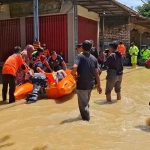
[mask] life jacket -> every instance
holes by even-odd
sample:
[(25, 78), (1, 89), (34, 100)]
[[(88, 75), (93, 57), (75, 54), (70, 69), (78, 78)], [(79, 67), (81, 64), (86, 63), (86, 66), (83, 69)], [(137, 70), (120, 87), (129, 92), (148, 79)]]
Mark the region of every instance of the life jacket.
[(119, 44), (117, 49), (120, 53), (121, 52), (122, 55), (124, 55), (126, 50), (125, 46), (123, 44)]
[(17, 53), (16, 53), (12, 55), (5, 61), (7, 62), (5, 62), (2, 70), (2, 74), (10, 74), (14, 76), (16, 76), (16, 74), (20, 66), (24, 65), (25, 69), (23, 70), (26, 74), (28, 72), (28, 68), (22, 58), (21, 54)]

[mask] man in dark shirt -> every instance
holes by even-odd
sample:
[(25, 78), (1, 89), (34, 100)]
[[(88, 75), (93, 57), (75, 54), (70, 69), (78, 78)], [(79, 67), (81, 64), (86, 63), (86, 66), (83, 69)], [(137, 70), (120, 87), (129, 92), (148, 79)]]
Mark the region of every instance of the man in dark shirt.
[[(92, 43), (92, 49), (91, 47), (90, 54), (93, 55), (98, 61), (98, 53), (96, 47), (94, 47), (94, 43), (93, 40), (90, 40), (91, 45)], [(99, 76), (102, 72), (101, 67), (98, 62), (98, 66)], [(97, 82), (95, 78), (95, 85), (97, 85)]]
[[(104, 65), (108, 67), (106, 81), (107, 79), (106, 84), (106, 93), (105, 91), (107, 101), (110, 102), (111, 102), (111, 91), (112, 91), (114, 87), (115, 89), (116, 94), (117, 92), (117, 100), (121, 100), (121, 86), (123, 71), (123, 67), (122, 56), (120, 52), (118, 51), (117, 50), (117, 43), (114, 42), (109, 44), (109, 49), (108, 47), (110, 54), (106, 57), (104, 59)], [(108, 54), (104, 53), (105, 56)]]
[[(77, 88), (76, 86), (78, 99), (79, 109), (83, 120), (89, 121), (90, 120), (89, 107), (89, 102), (91, 94), (91, 92), (95, 84), (95, 77), (97, 81), (97, 90), (100, 94), (102, 91), (102, 90), (100, 86), (100, 81), (98, 73), (97, 62), (96, 58), (89, 53), (91, 49), (92, 45), (90, 42), (91, 41), (86, 40), (82, 45), (83, 52), (82, 54), (78, 54), (75, 60), (75, 62), (72, 68), (72, 74), (77, 80)], [(76, 71), (78, 75), (77, 77), (76, 75)]]
[(51, 55), (48, 59), (49, 60), (47, 60), (52, 70), (55, 71), (61, 70), (61, 63), (65, 71), (67, 68), (66, 64), (63, 59), (63, 58), (54, 51), (53, 52), (52, 50)]
[(91, 47), (90, 54), (92, 54), (97, 60), (98, 58), (98, 54), (97, 50), (94, 46), (94, 44), (93, 40), (90, 40), (90, 41), (92, 45), (92, 49)]

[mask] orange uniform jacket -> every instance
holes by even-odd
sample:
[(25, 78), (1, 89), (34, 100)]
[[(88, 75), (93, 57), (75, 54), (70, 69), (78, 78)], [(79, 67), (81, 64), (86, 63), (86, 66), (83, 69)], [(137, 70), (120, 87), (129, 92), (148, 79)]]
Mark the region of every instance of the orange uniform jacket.
[(126, 46), (125, 48), (124, 44), (119, 44), (117, 49), (120, 53), (121, 52), (122, 55), (125, 55), (126, 51)]
[(10, 74), (14, 76), (16, 76), (16, 71), (17, 73), (19, 66), (20, 68), (22, 64), (23, 65), (25, 66), (24, 72), (27, 73), (28, 71), (28, 69), (23, 61), (21, 54), (14, 54), (12, 55), (8, 58), (4, 64), (2, 71), (2, 74)]

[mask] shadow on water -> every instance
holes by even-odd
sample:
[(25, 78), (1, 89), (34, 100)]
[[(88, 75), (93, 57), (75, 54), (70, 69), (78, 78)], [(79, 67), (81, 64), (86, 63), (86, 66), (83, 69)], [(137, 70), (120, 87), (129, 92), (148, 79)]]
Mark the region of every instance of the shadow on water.
[(112, 102), (108, 102), (105, 100), (97, 100), (99, 101), (94, 101), (95, 104), (102, 105), (106, 105), (115, 104), (119, 101), (115, 100), (112, 100)]
[(149, 132), (148, 133), (150, 132), (150, 127), (145, 125), (137, 125), (139, 126), (135, 126), (135, 128), (139, 129), (145, 132)]
[(6, 143), (8, 139), (9, 141), (10, 137), (8, 134), (7, 136), (5, 136), (1, 138), (0, 139), (0, 149), (6, 147), (14, 145), (14, 142), (10, 142)]
[[(0, 111), (14, 107), (20, 105), (25, 104), (25, 101), (23, 100), (19, 100), (21, 101), (18, 101), (14, 103), (8, 104), (10, 103), (6, 102), (0, 101)], [(2, 106), (4, 107), (1, 107)]]
[(133, 69), (132, 66), (130, 67), (126, 67), (126, 69)]
[(1, 105), (5, 105), (10, 104), (6, 101), (0, 101), (0, 107)]
[(80, 117), (76, 117), (78, 118), (70, 118), (65, 120), (60, 123), (60, 125), (68, 123), (73, 123), (74, 122), (81, 121), (83, 119)]
[(54, 99), (56, 104), (61, 104), (66, 102), (72, 99), (76, 93), (75, 89), (71, 94), (67, 95), (57, 99)]

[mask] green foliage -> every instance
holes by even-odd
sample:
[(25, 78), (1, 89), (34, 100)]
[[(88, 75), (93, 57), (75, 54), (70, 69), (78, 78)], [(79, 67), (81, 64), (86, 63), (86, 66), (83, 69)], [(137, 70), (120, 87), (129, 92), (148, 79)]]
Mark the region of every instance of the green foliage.
[(146, 0), (148, 1), (141, 6), (137, 6), (136, 9), (140, 14), (148, 18), (150, 18), (150, 0)]

